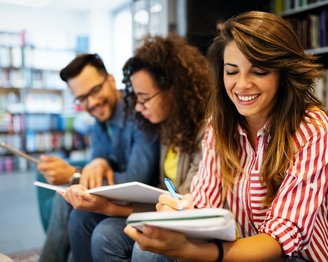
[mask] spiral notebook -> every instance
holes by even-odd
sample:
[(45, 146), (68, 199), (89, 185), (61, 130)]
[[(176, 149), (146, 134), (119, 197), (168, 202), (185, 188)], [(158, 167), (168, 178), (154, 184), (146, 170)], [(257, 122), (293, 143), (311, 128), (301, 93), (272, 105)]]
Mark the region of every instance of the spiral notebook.
[(196, 209), (177, 211), (151, 212), (132, 213), (127, 219), (127, 224), (132, 226), (142, 231), (145, 225), (154, 226), (184, 233), (191, 239), (203, 239), (201, 240), (219, 239), (228, 241), (232, 241), (236, 240), (236, 232), (235, 221), (230, 211), (225, 209), (217, 208), (204, 208), (200, 209)]

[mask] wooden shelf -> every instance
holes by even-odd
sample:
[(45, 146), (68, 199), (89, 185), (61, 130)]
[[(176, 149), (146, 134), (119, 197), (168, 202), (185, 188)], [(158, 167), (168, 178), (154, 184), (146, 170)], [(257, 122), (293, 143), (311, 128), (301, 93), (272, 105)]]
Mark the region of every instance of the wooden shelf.
[(309, 49), (305, 50), (305, 53), (316, 55), (323, 55), (328, 54), (328, 47), (320, 47), (322, 48)]
[(299, 7), (293, 9), (287, 10), (284, 11), (279, 14), (280, 16), (284, 17), (301, 14), (302, 13), (316, 9), (321, 7), (328, 6), (328, 1), (319, 1), (321, 2), (312, 3)]

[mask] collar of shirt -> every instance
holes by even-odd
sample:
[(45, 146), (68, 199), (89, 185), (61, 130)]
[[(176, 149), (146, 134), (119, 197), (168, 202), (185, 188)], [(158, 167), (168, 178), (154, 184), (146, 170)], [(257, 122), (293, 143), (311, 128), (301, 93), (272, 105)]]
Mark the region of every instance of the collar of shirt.
[(121, 98), (118, 104), (118, 105), (115, 110), (114, 114), (106, 123), (107, 128), (117, 127), (119, 128), (123, 128), (124, 126), (125, 117), (124, 114), (124, 103), (123, 98)]
[[(257, 137), (267, 135), (268, 131), (269, 121), (267, 121), (264, 125), (257, 133)], [(238, 126), (238, 132), (239, 134), (247, 137), (247, 131), (239, 125)]]

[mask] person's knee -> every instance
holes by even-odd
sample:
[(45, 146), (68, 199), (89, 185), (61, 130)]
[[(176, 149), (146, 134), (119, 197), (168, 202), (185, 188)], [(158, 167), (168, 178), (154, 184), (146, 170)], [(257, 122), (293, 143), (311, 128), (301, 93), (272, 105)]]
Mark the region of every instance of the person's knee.
[(80, 230), (84, 227), (85, 221), (88, 220), (88, 213), (79, 211), (74, 209), (71, 213), (70, 215), (68, 224), (69, 232), (76, 232)]
[(54, 200), (52, 208), (52, 220), (63, 221), (67, 221), (69, 216), (72, 209), (71, 205), (67, 203), (63, 197), (57, 194), (54, 198)]
[(102, 261), (104, 257), (106, 257), (110, 252), (111, 254), (110, 250), (112, 250), (110, 238), (111, 234), (110, 229), (109, 231), (104, 227), (99, 224), (94, 230), (92, 234), (91, 241), (91, 249), (92, 257), (94, 261)]
[(123, 230), (125, 223), (125, 219), (115, 218), (107, 218), (97, 225), (92, 234), (91, 247), (93, 259), (96, 261), (102, 261), (102, 259), (113, 257), (113, 256), (122, 258), (129, 255), (131, 253), (132, 245), (131, 240), (124, 234)]
[(111, 245), (111, 242), (116, 242), (114, 241), (110, 241), (110, 239), (114, 240), (115, 236), (115, 234), (113, 237), (113, 228), (109, 225), (106, 223), (101, 222), (101, 223), (97, 225), (92, 234), (92, 238), (91, 242), (92, 246), (97, 247), (99, 247)]
[(69, 234), (73, 236), (77, 236), (91, 238), (91, 235), (94, 229), (106, 216), (89, 212), (80, 211), (75, 209), (71, 212), (68, 225), (69, 230)]

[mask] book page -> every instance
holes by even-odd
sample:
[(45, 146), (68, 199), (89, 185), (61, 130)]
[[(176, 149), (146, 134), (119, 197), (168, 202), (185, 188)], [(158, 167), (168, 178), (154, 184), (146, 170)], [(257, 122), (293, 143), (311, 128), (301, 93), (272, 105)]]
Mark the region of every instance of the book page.
[(114, 185), (104, 186), (91, 189), (88, 190), (89, 193), (98, 195), (106, 197), (113, 200), (124, 201), (132, 203), (143, 203), (154, 204), (158, 202), (158, 199), (161, 194), (167, 194), (170, 192), (151, 186), (138, 182), (130, 182)]
[[(87, 190), (88, 193), (97, 195), (105, 197), (114, 201), (117, 203), (125, 204), (128, 203), (137, 203), (154, 204), (158, 202), (158, 199), (161, 194), (169, 194), (169, 192), (149, 185), (138, 182), (130, 182), (114, 185), (102, 186)], [(43, 182), (35, 181), (34, 184), (38, 186), (57, 191), (65, 190), (65, 187), (52, 185)]]

